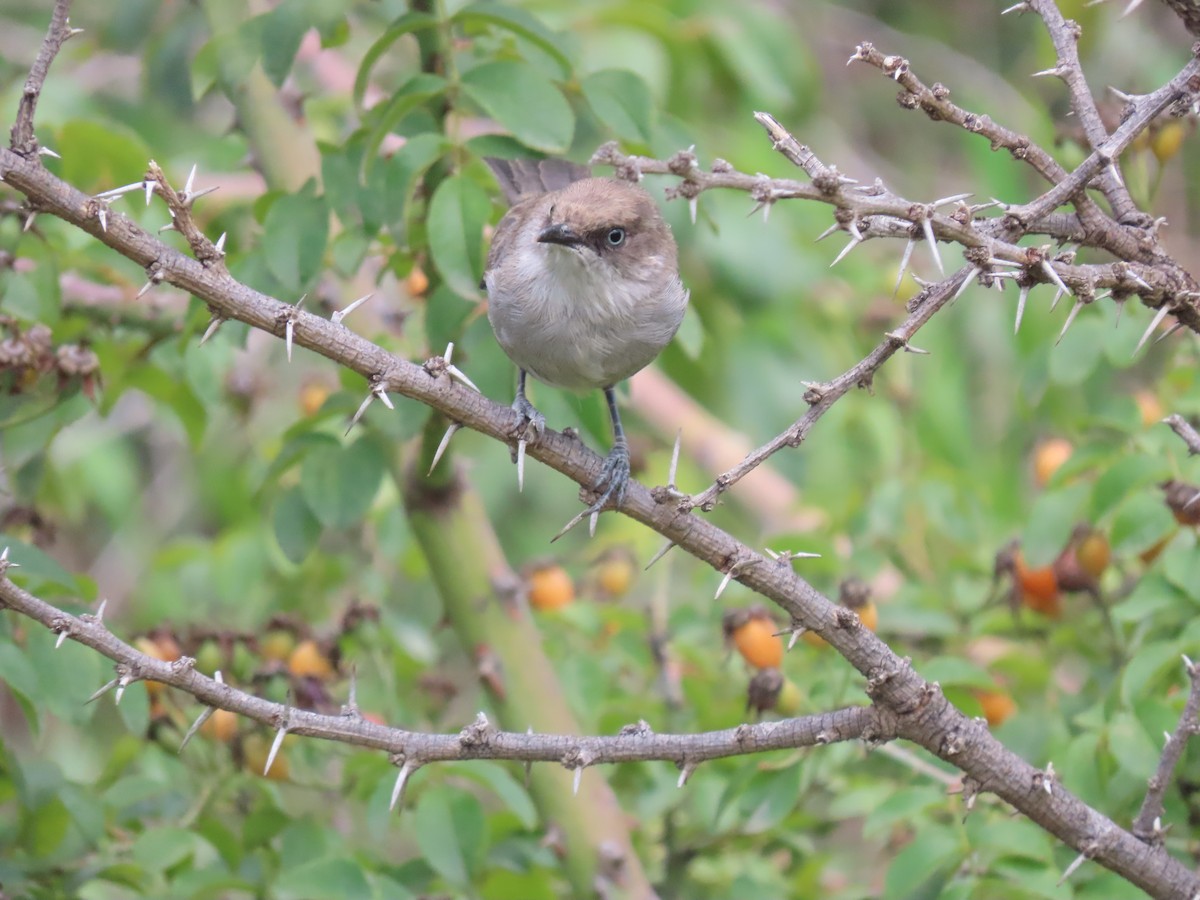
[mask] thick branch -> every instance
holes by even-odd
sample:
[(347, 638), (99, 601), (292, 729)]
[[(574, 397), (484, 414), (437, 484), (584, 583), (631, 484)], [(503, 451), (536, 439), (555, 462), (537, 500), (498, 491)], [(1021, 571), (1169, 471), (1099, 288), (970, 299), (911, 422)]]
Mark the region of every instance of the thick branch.
[(1200, 455), (1200, 434), (1181, 414), (1172, 414), (1163, 420), (1186, 444), (1191, 455)]
[(34, 133), (34, 117), (38, 101), (51, 64), (64, 43), (72, 34), (68, 21), (70, 0), (56, 0), (47, 34), (26, 80), (15, 123), (11, 131), (11, 148), (15, 152), (27, 157), (36, 154), (38, 146)]
[(1200, 670), (1189, 658), (1183, 657), (1190, 682), (1189, 695), (1175, 730), (1168, 737), (1155, 773), (1148, 781), (1148, 789), (1140, 810), (1132, 826), (1132, 833), (1144, 841), (1161, 844), (1165, 830), (1160, 819), (1164, 812), (1164, 798), (1175, 768), (1180, 760), (1190, 738), (1200, 731)]
[(102, 622), (91, 616), (74, 617), (24, 591), (4, 575), (0, 565), (0, 603), (40, 623), (54, 633), (67, 632), (69, 638), (95, 650), (117, 663), (117, 676), (129, 685), (139, 680), (153, 680), (176, 687), (205, 704), (229, 710), (278, 730), (282, 724), (291, 733), (402, 755), (414, 766), (435, 762), (469, 759), (488, 759), (562, 763), (569, 759), (586, 759), (585, 765), (646, 761), (665, 761), (680, 764), (695, 764), (713, 759), (857, 739), (867, 736), (881, 740), (894, 736), (888, 714), (872, 706), (855, 706), (816, 715), (695, 734), (656, 734), (644, 723), (628, 726), (620, 735), (588, 737), (469, 728), (476, 740), (464, 741), (462, 735), (427, 734), (379, 725), (350, 712), (340, 715), (324, 715), (265, 700), (196, 672), (193, 660), (186, 658), (172, 662), (156, 660), (117, 638)]

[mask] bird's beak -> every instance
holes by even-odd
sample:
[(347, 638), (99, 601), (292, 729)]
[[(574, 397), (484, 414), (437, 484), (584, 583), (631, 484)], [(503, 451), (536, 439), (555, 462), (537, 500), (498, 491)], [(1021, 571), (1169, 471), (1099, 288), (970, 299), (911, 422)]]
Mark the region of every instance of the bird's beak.
[(549, 243), (567, 246), (575, 246), (582, 242), (581, 236), (568, 225), (561, 223), (548, 226), (539, 233), (537, 240), (542, 243)]

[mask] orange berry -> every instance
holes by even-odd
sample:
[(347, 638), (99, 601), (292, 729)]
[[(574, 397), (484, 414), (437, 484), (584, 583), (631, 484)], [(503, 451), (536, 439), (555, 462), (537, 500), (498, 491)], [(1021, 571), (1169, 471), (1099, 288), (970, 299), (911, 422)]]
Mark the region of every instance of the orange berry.
[(288, 660), (297, 646), (296, 637), (292, 632), (286, 629), (274, 628), (267, 632), (258, 642), (259, 653), (263, 660), (270, 661), (284, 662)]
[(231, 741), (236, 733), (238, 715), (228, 710), (217, 708), (213, 713), (200, 727), (200, 733), (211, 739), (224, 743)]
[(301, 388), (299, 396), (299, 402), (302, 413), (306, 416), (311, 416), (318, 412), (330, 394), (329, 388), (324, 384), (318, 381), (308, 381)]
[(972, 692), (980, 704), (989, 726), (994, 727), (998, 726), (1008, 719), (1016, 712), (1017, 706), (1012, 697), (1005, 691), (998, 689), (992, 690), (974, 689)]
[(559, 565), (550, 565), (537, 568), (530, 572), (527, 578), (529, 603), (533, 608), (544, 611), (560, 609), (572, 603), (575, 597), (575, 587), (570, 575)]
[(429, 278), (420, 266), (414, 265), (405, 281), (405, 287), (409, 294), (414, 297), (419, 297), (424, 296), (429, 287)]
[(723, 620), (723, 628), (727, 641), (731, 640), (739, 652), (749, 664), (761, 669), (778, 668), (783, 660), (784, 648), (781, 638), (776, 634), (777, 627), (765, 609), (757, 607), (727, 611)]
[(288, 658), (287, 665), (288, 671), (295, 677), (311, 677), (321, 680), (326, 680), (332, 677), (334, 673), (334, 668), (328, 656), (323, 653), (314, 639), (307, 639), (298, 643), (292, 651)]
[(1187, 128), (1183, 122), (1178, 119), (1172, 119), (1165, 122), (1153, 132), (1150, 141), (1151, 149), (1160, 164), (1168, 161), (1178, 153), (1187, 135)]
[(1147, 389), (1141, 389), (1134, 393), (1133, 398), (1138, 408), (1143, 427), (1149, 427), (1159, 424), (1165, 413), (1162, 405), (1157, 396), (1151, 391)]
[(1058, 582), (1053, 565), (1031, 570), (1025, 565), (1022, 554), (1016, 550), (1013, 559), (1015, 584), (1019, 592), (1021, 603), (1034, 611), (1053, 618), (1058, 618), (1061, 614), (1061, 600)]
[(1111, 560), (1111, 549), (1107, 538), (1102, 532), (1091, 530), (1081, 537), (1075, 549), (1076, 556), (1081, 568), (1094, 579), (1098, 579), (1107, 568)]
[(1039, 443), (1034, 451), (1033, 466), (1035, 481), (1038, 487), (1044, 487), (1055, 473), (1071, 456), (1074, 448), (1071, 442), (1062, 438), (1050, 438)]
[(629, 551), (624, 548), (615, 548), (603, 554), (597, 561), (594, 572), (595, 584), (600, 594), (607, 599), (619, 598), (628, 592), (634, 580), (636, 574), (633, 559)]

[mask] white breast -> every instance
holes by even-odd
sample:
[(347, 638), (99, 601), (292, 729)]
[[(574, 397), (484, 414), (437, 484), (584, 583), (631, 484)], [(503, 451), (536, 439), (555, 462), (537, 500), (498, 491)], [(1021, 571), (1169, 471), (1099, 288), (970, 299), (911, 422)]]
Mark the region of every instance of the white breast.
[(578, 250), (557, 245), (532, 243), (485, 276), (489, 297), (489, 318), (501, 347), (516, 364), (547, 384), (579, 390), (610, 386), (631, 376), (653, 360), (679, 329), (688, 295), (677, 275), (662, 289), (658, 279), (641, 281), (619, 276), (613, 262), (586, 249)]

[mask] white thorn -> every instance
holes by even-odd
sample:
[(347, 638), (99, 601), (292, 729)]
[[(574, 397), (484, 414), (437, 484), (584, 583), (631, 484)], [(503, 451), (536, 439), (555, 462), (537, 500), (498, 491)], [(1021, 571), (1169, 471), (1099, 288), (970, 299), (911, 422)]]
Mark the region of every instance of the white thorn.
[(718, 587), (714, 596), (714, 600), (719, 599), (734, 575), (737, 567), (734, 565), (725, 573)]
[(223, 254), (224, 252), (224, 246), (226, 241), (227, 233), (223, 232), (215, 243), (214, 247), (217, 252)]
[(1024, 315), (1026, 304), (1030, 291), (1030, 286), (1022, 286), (1020, 290), (1015, 321), (1014, 331), (1014, 335), (1018, 333)]
[(1041, 70), (1033, 73), (1030, 77), (1059, 76), (1063, 73), (1063, 69), (1061, 67), (1057, 66), (1052, 68)]
[(847, 229), (848, 232), (855, 240), (860, 242), (864, 240), (863, 236), (857, 224), (856, 220), (852, 219), (848, 224)]
[(681, 448), (681, 443), (682, 429), (678, 429), (675, 441), (669, 467), (667, 484), (668, 488), (674, 489), (676, 486), (677, 471)]
[(789, 651), (793, 649), (799, 638), (806, 629), (797, 626), (793, 628), (789, 641), (786, 648)]
[(1067, 868), (1059, 880), (1057, 885), (1061, 886), (1082, 864), (1087, 858), (1086, 854), (1080, 853), (1075, 859)]
[(108, 601), (107, 598), (103, 598), (100, 603), (94, 616), (95, 621), (98, 623), (102, 622), (106, 609)]
[(1060, 343), (1075, 319), (1080, 309), (1085, 305), (1083, 299), (1077, 299), (1070, 310), (1058, 337), (1055, 342), (1056, 346)]
[(195, 177), (197, 173), (198, 165), (194, 163), (186, 180), (183, 191), (184, 195), (190, 195), (192, 192)]
[(363, 415), (370, 404), (376, 397), (375, 390), (370, 390), (351, 420), (347, 429), (346, 434), (356, 425)]
[(155, 188), (155, 182), (149, 180), (143, 181), (143, 187), (145, 191), (146, 205), (149, 206), (153, 196)]
[(861, 239), (852, 237), (850, 241), (830, 264), (830, 268), (834, 266), (839, 262), (852, 250), (861, 242)]
[(583, 771), (583, 766), (579, 766), (574, 769), (573, 784), (573, 794), (577, 796), (579, 792)]
[(207, 705), (185, 734), (181, 742), (178, 752), (182, 753), (193, 736), (197, 733), (199, 729), (215, 712), (215, 708)]
[(1189, 676), (1195, 675), (1196, 670), (1196, 666), (1192, 659), (1187, 655), (1183, 653), (1182, 658), (1186, 670)]
[(285, 330), (285, 343), (287, 360), (290, 364), (292, 358), (293, 340), (295, 323), (294, 319), (290, 318), (286, 321)]
[(1134, 357), (1140, 351), (1150, 336), (1161, 324), (1170, 311), (1170, 305), (1165, 302), (1157, 311), (1151, 322), (1141, 337), (1133, 353)]
[(814, 239), (814, 243), (819, 242), (841, 229), (840, 223), (835, 222), (834, 224), (830, 226)]
[(376, 394), (386, 408), (394, 411), (395, 407), (388, 394), (386, 388), (383, 384), (378, 384), (374, 390)]
[(649, 569), (671, 550), (677, 544), (673, 541), (667, 540), (660, 550), (658, 550), (644, 568), (644, 571)]
[(219, 316), (213, 316), (200, 341), (200, 346), (203, 346), (216, 332), (220, 325), (225, 320)]
[(95, 195), (95, 199), (103, 201), (109, 201), (117, 199), (127, 193), (143, 189), (145, 182), (139, 181), (140, 182), (131, 183), (124, 186), (103, 191)]
[(69, 629), (65, 628), (59, 632), (55, 644), (55, 650), (59, 649), (65, 641), (69, 635)]
[(62, 159), (61, 155), (49, 148), (41, 145), (38, 150), (38, 154), (51, 157), (57, 159)]
[(467, 375), (461, 371), (458, 367), (451, 364), (447, 364), (446, 371), (453, 379), (476, 391), (478, 393), (482, 393), (479, 389)]
[(688, 203), (691, 223), (695, 225), (697, 221), (698, 209), (698, 196), (694, 196), (689, 199)]
[(402, 764), (392, 791), (389, 807), (389, 811), (393, 811), (403, 796), (407, 781), (411, 774), (412, 770), (410, 764), (407, 760)]
[(431, 474), (443, 455), (449, 444), (452, 437), (462, 426), (458, 423), (452, 422), (447, 429), (436, 450), (429, 469), (427, 475)]
[(1142, 0), (1130, 0), (1129, 4), (1126, 7), (1121, 14), (1119, 18), (1123, 18), (1129, 15), (1141, 5)]
[[(1072, 293), (1065, 283), (1047, 260), (1042, 260), (1040, 264), (1042, 269), (1046, 275), (1056, 286), (1061, 293)], [(1056, 304), (1058, 300), (1057, 295), (1054, 302)]]
[(526, 450), (527, 440), (523, 437), (518, 440), (516, 464), (518, 479), (518, 485), (519, 493), (523, 493), (523, 488)]
[(347, 305), (344, 309), (335, 311), (331, 316), (331, 321), (339, 325), (343, 319), (360, 306), (373, 297), (373, 293), (369, 293)]
[(957, 300), (980, 273), (981, 269), (977, 267), (973, 267), (956, 290), (953, 296), (949, 302), (952, 303)]
[(910, 238), (907, 242), (903, 252), (895, 285), (893, 292), (893, 300), (897, 295), (901, 284), (908, 267), (911, 256), (916, 243), (915, 239)]
[(922, 221), (922, 227), (928, 244), (935, 263), (940, 273), (944, 275), (945, 273), (944, 267), (942, 262), (934, 233), (931, 219), (927, 215)]
[(598, 522), (600, 511), (598, 510), (592, 512), (589, 518), (589, 537), (594, 537)]
[(119, 705), (126, 689), (130, 683), (132, 683), (128, 676), (122, 676), (118, 682), (114, 696), (115, 705)]
[(974, 192), (964, 192), (933, 201), (932, 206), (935, 207), (956, 203), (964, 200), (972, 196)]
[(281, 726), (277, 731), (268, 755), (262, 775), (266, 776), (270, 770), (277, 755), (280, 749), (287, 732), (286, 726)]
[(101, 205), (97, 211), (97, 215), (103, 231), (107, 232), (107, 210), (105, 206)]

